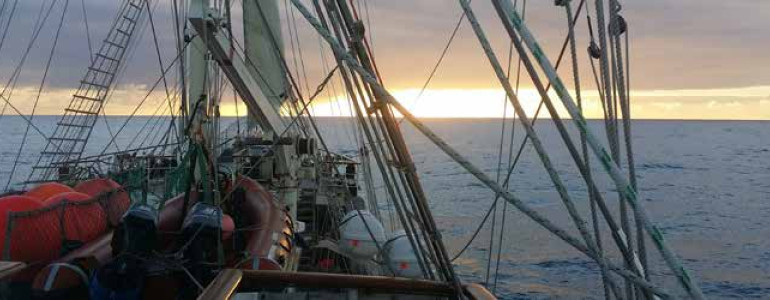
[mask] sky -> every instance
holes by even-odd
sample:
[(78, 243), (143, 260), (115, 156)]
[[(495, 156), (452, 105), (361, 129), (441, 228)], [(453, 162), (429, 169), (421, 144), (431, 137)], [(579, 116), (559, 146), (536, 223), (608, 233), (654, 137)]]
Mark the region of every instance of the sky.
[[(622, 1), (622, 13), (629, 25), (632, 116), (645, 119), (725, 119), (770, 120), (770, 30), (770, 1), (758, 0), (649, 0), (645, 1)], [(444, 60), (422, 96), (417, 97), (461, 15), (461, 8), (455, 0), (357, 0), (385, 86), (408, 108), (419, 117), (501, 117), (504, 109), (505, 95), (468, 23), (464, 21)], [(25, 61), (23, 56), (42, 5), (55, 0), (20, 0), (11, 21), (6, 23), (13, 0), (4, 0), (0, 28), (4, 30), (9, 23), (8, 33), (0, 47), (0, 83), (7, 87), (3, 94), (22, 113), (57, 114), (61, 112), (89, 63), (89, 37), (94, 48), (98, 47), (117, 11), (119, 0), (56, 0), (50, 15)], [(138, 114), (165, 113), (156, 110), (163, 102), (162, 83), (150, 93), (149, 88), (159, 79), (160, 69), (150, 29), (146, 25), (128, 59), (128, 63), (105, 110), (107, 114), (129, 114), (149, 94), (148, 100), (137, 110)], [(306, 93), (310, 93), (326, 74), (331, 57), (329, 51), (297, 11), (285, 11), (284, 0), (280, 2), (287, 60)], [(566, 33), (566, 19), (563, 8), (555, 7), (552, 0), (527, 2), (526, 20), (528, 25), (553, 63)], [(587, 117), (601, 117), (601, 110), (586, 51), (589, 38), (585, 19), (581, 18), (576, 29), (581, 84)], [(500, 61), (507, 65), (509, 40), (489, 1), (475, 0), (472, 5)], [(176, 57), (169, 1), (158, 1), (152, 15), (165, 67)], [(346, 115), (350, 111), (345, 101), (335, 101), (342, 92), (341, 84), (336, 78), (312, 108), (317, 115)], [(540, 100), (523, 70), (520, 97), (529, 115), (533, 113)], [(34, 105), (60, 20), (62, 28), (37, 106)], [(558, 72), (574, 93), (570, 58)], [(222, 113), (229, 116), (237, 112), (231, 100), (223, 100)], [(15, 69), (23, 61), (22, 71), (15, 84), (8, 84)], [(298, 35), (290, 44), (288, 24), (296, 24)], [(588, 0), (590, 16), (595, 16), (593, 0)], [(516, 55), (512, 57), (512, 74), (516, 73)], [(5, 107), (5, 114), (15, 114), (13, 108)], [(88, 18), (88, 31), (84, 21), (84, 10)], [(169, 80), (169, 89), (174, 89), (174, 80)]]

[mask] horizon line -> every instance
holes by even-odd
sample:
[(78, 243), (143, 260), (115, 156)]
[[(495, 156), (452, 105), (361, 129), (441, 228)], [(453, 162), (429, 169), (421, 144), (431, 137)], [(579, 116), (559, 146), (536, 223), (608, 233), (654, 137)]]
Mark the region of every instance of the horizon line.
[[(711, 119), (683, 118), (645, 118), (632, 118), (631, 121), (730, 121), (765, 122), (770, 121), (770, 119), (723, 119), (719, 118)], [(468, 117), (457, 116), (453, 117), (418, 117), (416, 118), (423, 120), (502, 120), (502, 117), (476, 117), (472, 116)], [(339, 116), (315, 115), (314, 118), (355, 118), (351, 116)], [(59, 117), (64, 116), (61, 114), (40, 114), (33, 117)], [(158, 117), (158, 115), (141, 114), (137, 114), (133, 117)], [(220, 118), (230, 118), (247, 117), (244, 115), (240, 116), (230, 115), (224, 115)], [(585, 119), (590, 121), (599, 120), (605, 120), (602, 118), (585, 117)], [(129, 117), (132, 115), (114, 115), (110, 114), (106, 117)], [(553, 119), (549, 116), (539, 116), (538, 119)], [(560, 118), (563, 120), (574, 120), (570, 117), (566, 116)], [(15, 113), (14, 115), (4, 115), (7, 117), (21, 117)], [(170, 115), (163, 115), (163, 117), (170, 117)], [(397, 119), (405, 119), (402, 117), (397, 117)], [(511, 120), (513, 118), (504, 118), (507, 120)], [(30, 118), (29, 114), (24, 117)], [(527, 116), (531, 119), (533, 116)], [(1, 119), (4, 116), (0, 116)]]

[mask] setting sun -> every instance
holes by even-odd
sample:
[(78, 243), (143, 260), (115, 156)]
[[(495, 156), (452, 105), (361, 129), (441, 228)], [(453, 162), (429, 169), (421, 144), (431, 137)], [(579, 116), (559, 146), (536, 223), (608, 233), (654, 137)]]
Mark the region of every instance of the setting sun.
[[(633, 91), (631, 102), (632, 116), (636, 119), (691, 119), (695, 120), (714, 119), (763, 120), (770, 119), (770, 92), (770, 87), (761, 86), (747, 88), (700, 90)], [(507, 108), (503, 108), (505, 93), (500, 89), (428, 89), (419, 97), (420, 89), (404, 89), (391, 92), (399, 101), (416, 116), (423, 118), (502, 118), (504, 109), (508, 118), (514, 113), (510, 103), (506, 102)], [(317, 116), (332, 117), (350, 117), (352, 110), (349, 102), (342, 94), (335, 97), (318, 98), (311, 106), (312, 113)], [(586, 91), (582, 93), (585, 116), (590, 119), (601, 118), (603, 114), (597, 91)], [(519, 98), (528, 117), (532, 118), (537, 110), (539, 98), (536, 90), (530, 88), (520, 89)], [(550, 95), (560, 115), (564, 118), (568, 118), (568, 113), (564, 110), (558, 97), (551, 91)], [(236, 109), (232, 103), (226, 103), (221, 106), (221, 114), (227, 116), (236, 116)], [(549, 118), (548, 112), (544, 106), (538, 117)], [(237, 111), (239, 115), (245, 115), (247, 109), (242, 104)]]

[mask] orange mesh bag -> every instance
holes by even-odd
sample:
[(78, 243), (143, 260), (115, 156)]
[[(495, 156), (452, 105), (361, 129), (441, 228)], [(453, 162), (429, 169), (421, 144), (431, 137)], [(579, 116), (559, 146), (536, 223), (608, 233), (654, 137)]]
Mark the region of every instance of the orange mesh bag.
[(44, 201), (44, 205), (49, 207), (60, 206), (64, 206), (63, 218), (62, 223), (65, 231), (65, 235), (68, 240), (76, 240), (85, 243), (95, 239), (106, 231), (107, 227), (107, 218), (98, 200), (84, 193), (72, 192), (55, 195), (49, 198)]
[(128, 192), (118, 183), (110, 179), (104, 178), (100, 179), (93, 179), (82, 182), (75, 186), (75, 191), (89, 195), (93, 197), (100, 197), (100, 201), (107, 216), (108, 220), (110, 226), (117, 226), (119, 223), (123, 215), (127, 210), (131, 203)]
[(50, 182), (41, 184), (31, 189), (24, 194), (24, 196), (30, 197), (42, 202), (46, 199), (58, 194), (69, 192), (73, 192), (73, 189), (65, 185), (58, 183), (54, 182)]
[(30, 281), (35, 274), (37, 270), (60, 255), (63, 235), (61, 230), (59, 214), (55, 208), (43, 207), (41, 203), (35, 199), (22, 196), (11, 196), (0, 199), (0, 240), (3, 260), (23, 261), (27, 263), (29, 267), (13, 277), (12, 281)]

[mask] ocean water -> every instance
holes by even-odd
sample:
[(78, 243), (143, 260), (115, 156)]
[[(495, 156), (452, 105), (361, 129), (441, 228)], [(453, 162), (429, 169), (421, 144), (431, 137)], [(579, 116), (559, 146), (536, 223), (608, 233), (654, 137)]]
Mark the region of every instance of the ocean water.
[[(667, 241), (699, 282), (708, 297), (721, 299), (770, 298), (770, 121), (634, 121), (633, 140), (641, 201), (652, 219), (663, 230)], [(509, 205), (505, 209), (501, 201), (497, 209), (491, 272), (487, 277), (490, 237), (493, 229), (488, 224), (465, 253), (454, 262), (458, 273), (465, 281), (488, 282), (503, 299), (578, 298), (604, 298), (598, 266)], [(494, 200), (494, 194), (405, 122), (402, 127), (437, 221), (450, 255), (456, 254), (469, 238)], [(494, 178), (498, 168), (498, 155), (501, 132), (501, 120), (426, 120), (427, 124), (451, 145)], [(531, 146), (527, 146), (511, 178), (510, 191), (573, 235), (577, 234), (550, 180)], [(536, 126), (545, 147), (583, 217), (588, 219), (590, 214), (586, 188), (550, 120), (541, 120)], [(26, 127), (19, 117), (3, 116), (0, 121), (0, 183), (4, 186), (9, 176)], [(322, 119), (317, 120), (326, 141), (332, 149), (344, 153), (355, 153), (356, 132), (348, 119)], [(37, 132), (30, 130), (27, 143), (20, 156), (15, 180), (23, 180), (45, 142)], [(654, 249), (648, 246), (651, 279), (676, 294), (683, 293)], [(138, 117), (126, 126), (117, 140), (121, 149), (130, 144), (137, 132), (150, 132), (132, 141), (134, 146), (149, 142), (159, 129), (141, 128), (150, 118)], [(617, 196), (606, 174), (593, 163), (593, 172), (609, 206), (617, 212)], [(110, 138), (104, 122), (100, 120), (87, 152), (99, 153)], [(36, 126), (48, 136), (59, 117), (42, 116), (35, 119)], [(117, 133), (125, 117), (109, 117), (110, 130)], [(516, 149), (525, 135), (517, 123), (513, 140)], [(603, 138), (603, 122), (591, 121), (588, 126)], [(611, 250), (607, 227), (602, 226), (604, 247)], [(498, 246), (501, 250), (499, 270), (495, 271)], [(503, 166), (506, 162), (509, 140), (505, 141)], [(618, 263), (618, 254), (608, 249), (608, 255)], [(502, 246), (497, 243), (501, 227), (503, 234)], [(504, 212), (506, 221), (505, 226), (500, 223)]]

